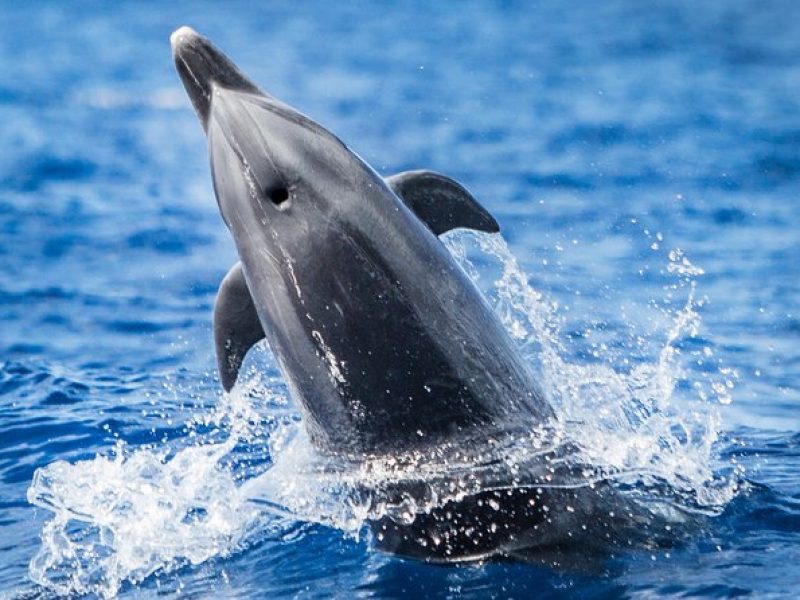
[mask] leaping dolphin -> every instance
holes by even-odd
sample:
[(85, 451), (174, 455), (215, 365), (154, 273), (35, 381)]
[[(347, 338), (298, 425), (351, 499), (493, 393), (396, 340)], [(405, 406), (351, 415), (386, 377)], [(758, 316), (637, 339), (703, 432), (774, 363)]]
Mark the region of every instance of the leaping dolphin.
[[(332, 133), (254, 85), (208, 40), (186, 26), (171, 34), (174, 63), (206, 134), (214, 189), (222, 218), (232, 234), (240, 260), (222, 280), (214, 310), (214, 332), (220, 379), (225, 390), (233, 388), (246, 351), (265, 337), (301, 413), (312, 444), (322, 452), (353, 456), (389, 455), (521, 431), (552, 422), (555, 416), (517, 347), (479, 291), (436, 236), (458, 227), (497, 233), (498, 223), (460, 183), (432, 171), (411, 171), (383, 178)], [(514, 495), (513, 510), (506, 511), (506, 531), (533, 502), (522, 493)], [(409, 532), (398, 525), (393, 548), (409, 554), (418, 553), (401, 539)], [(483, 501), (473, 499), (460, 524), (477, 521), (474, 511)], [(435, 512), (421, 520), (426, 528), (446, 527)], [(542, 512), (528, 514), (528, 521), (542, 521)]]

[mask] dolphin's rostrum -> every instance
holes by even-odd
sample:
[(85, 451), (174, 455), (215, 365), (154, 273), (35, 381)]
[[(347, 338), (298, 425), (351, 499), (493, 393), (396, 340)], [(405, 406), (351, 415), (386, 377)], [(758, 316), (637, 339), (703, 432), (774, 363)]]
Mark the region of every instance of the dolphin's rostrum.
[[(260, 339), (266, 338), (302, 415), (312, 443), (322, 452), (349, 456), (377, 456), (433, 448), (441, 444), (530, 430), (555, 419), (552, 411), (510, 336), (476, 288), (436, 236), (457, 227), (497, 233), (498, 224), (461, 184), (431, 171), (406, 172), (384, 179), (321, 125), (258, 89), (210, 41), (184, 26), (170, 38), (177, 70), (207, 135), (214, 188), (222, 217), (232, 233), (241, 262), (233, 266), (220, 287), (213, 316), (220, 378), (226, 391), (233, 386), (246, 351)], [(526, 527), (543, 519), (524, 492), (516, 493), (506, 519)], [(386, 520), (380, 526), (393, 540), (391, 549), (411, 554), (427, 554), (407, 541), (407, 530)], [(487, 552), (486, 544), (500, 545), (525, 536), (506, 531), (465, 553)], [(447, 528), (434, 511), (421, 520), (427, 530)], [(480, 499), (473, 499), (459, 518), (475, 521)]]

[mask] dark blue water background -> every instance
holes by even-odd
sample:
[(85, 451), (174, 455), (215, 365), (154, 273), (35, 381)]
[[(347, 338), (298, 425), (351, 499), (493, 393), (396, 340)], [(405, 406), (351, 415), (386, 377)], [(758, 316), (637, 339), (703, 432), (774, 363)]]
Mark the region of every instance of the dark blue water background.
[[(733, 460), (744, 468), (739, 491), (677, 546), (620, 552), (598, 568), (569, 570), (514, 563), (437, 567), (377, 554), (367, 540), (328, 527), (302, 523), (190, 566), (177, 559), (136, 585), (122, 580), (120, 594), (130, 597), (182, 594), (191, 597), (456, 597), (792, 596), (800, 586), (800, 312), (797, 301), (800, 273), (800, 4), (790, 0), (709, 2), (411, 2), (392, 3), (290, 2), (237, 3), (0, 3), (0, 591), (29, 598), (50, 593), (29, 578), (29, 563), (42, 547), (40, 536), (52, 512), (30, 505), (26, 496), (36, 469), (64, 459), (68, 464), (110, 454), (119, 439), (129, 447), (170, 448), (195, 430), (186, 421), (214, 410), (221, 398), (213, 373), (210, 313), (217, 285), (236, 257), (211, 192), (204, 137), (172, 67), (167, 36), (176, 27), (188, 23), (214, 40), (266, 89), (328, 126), (384, 175), (410, 168), (434, 168), (464, 182), (496, 216), (515, 255), (547, 302), (557, 304), (566, 359), (577, 365), (605, 359), (620, 373), (658, 353), (689, 290), (668, 272), (669, 252), (679, 248), (705, 273), (694, 278), (702, 321), (697, 335), (677, 339), (678, 349), (700, 344), (713, 350), (713, 359), (690, 362), (677, 392), (725, 369), (733, 390), (709, 396), (706, 408), (720, 416), (709, 460), (721, 469)], [(72, 572), (66, 567), (52, 578), (68, 582)]]

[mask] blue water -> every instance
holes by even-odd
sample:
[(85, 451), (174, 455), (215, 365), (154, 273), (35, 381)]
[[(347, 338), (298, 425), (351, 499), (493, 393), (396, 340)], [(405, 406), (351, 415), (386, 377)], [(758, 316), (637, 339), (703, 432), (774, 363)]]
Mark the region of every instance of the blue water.
[[(619, 597), (710, 596), (794, 597), (800, 584), (800, 237), (800, 4), (790, 1), (473, 2), (457, 4), (413, 1), (393, 3), (292, 2), (246, 3), (0, 3), (0, 596), (32, 598), (64, 593), (133, 597)], [(532, 305), (517, 308), (516, 317), (547, 320), (551, 355), (532, 349), (531, 361), (546, 362), (553, 394), (575, 437), (649, 500), (693, 504), (697, 513), (672, 544), (639, 543), (611, 552), (597, 564), (562, 566), (508, 562), (439, 567), (380, 554), (356, 521), (338, 515), (338, 496), (320, 493), (305, 511), (266, 514), (234, 499), (240, 486), (283, 462), (288, 472), (307, 448), (268, 353), (250, 359), (250, 383), (224, 398), (215, 379), (209, 317), (217, 285), (236, 257), (213, 200), (204, 137), (171, 64), (168, 34), (184, 23), (209, 36), (267, 90), (325, 124), (384, 175), (411, 168), (435, 168), (465, 183), (498, 219), (510, 250), (529, 279)], [(636, 374), (657, 387), (654, 404), (631, 420), (613, 415), (640, 402)], [(478, 253), (475, 268), (492, 281), (491, 259), (507, 267), (511, 258)], [(574, 395), (569, 382), (586, 382)]]

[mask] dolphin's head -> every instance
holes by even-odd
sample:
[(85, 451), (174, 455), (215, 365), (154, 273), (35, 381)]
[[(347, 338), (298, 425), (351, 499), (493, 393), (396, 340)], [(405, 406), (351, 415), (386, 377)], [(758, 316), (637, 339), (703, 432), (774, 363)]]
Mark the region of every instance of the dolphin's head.
[(259, 94), (258, 88), (244, 76), (232, 62), (206, 39), (190, 27), (184, 26), (174, 31), (170, 38), (176, 68), (204, 129), (207, 128), (209, 114), (215, 87)]
[(239, 247), (255, 235), (263, 239), (264, 228), (282, 230), (285, 243), (290, 230), (299, 233), (308, 230), (308, 224), (314, 220), (323, 221), (347, 200), (355, 178), (364, 177), (378, 181), (377, 176), (335, 136), (313, 121), (260, 89), (242, 74), (234, 64), (207, 39), (188, 27), (180, 27), (171, 37), (173, 55), (177, 70), (207, 135), (214, 187), (221, 212)]

